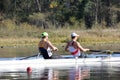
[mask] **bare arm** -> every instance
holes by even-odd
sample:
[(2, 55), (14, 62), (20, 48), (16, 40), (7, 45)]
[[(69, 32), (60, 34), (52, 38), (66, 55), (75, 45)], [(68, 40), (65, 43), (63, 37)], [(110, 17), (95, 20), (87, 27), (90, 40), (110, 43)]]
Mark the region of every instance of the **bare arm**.
[(83, 48), (80, 44), (79, 42), (76, 42), (77, 47), (82, 51), (84, 52), (89, 51), (89, 49)]
[(48, 45), (53, 51), (57, 51), (59, 49), (57, 47), (53, 46), (53, 45), (50, 41), (46, 42), (48, 43)]

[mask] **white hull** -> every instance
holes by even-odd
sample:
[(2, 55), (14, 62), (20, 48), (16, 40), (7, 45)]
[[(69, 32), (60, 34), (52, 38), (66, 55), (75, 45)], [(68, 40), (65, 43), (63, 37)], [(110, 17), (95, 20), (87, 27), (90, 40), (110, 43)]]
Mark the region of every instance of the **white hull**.
[(21, 69), (26, 70), (28, 66), (29, 67), (36, 68), (53, 67), (60, 67), (69, 66), (84, 65), (90, 65), (88, 66), (92, 65), (96, 65), (100, 66), (98, 64), (104, 63), (109, 65), (110, 64), (115, 65), (119, 65), (120, 63), (120, 57), (112, 57), (110, 58), (86, 58), (72, 59), (46, 59), (48, 60), (43, 59), (39, 59), (25, 60), (12, 60), (4, 61), (0, 61), (0, 71), (9, 70), (13, 71), (19, 69)]

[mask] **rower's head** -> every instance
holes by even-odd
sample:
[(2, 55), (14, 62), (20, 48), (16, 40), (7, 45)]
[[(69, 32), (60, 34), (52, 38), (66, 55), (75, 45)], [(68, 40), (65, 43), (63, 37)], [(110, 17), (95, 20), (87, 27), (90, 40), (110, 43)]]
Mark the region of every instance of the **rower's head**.
[(48, 38), (48, 33), (47, 32), (43, 32), (41, 35), (42, 39), (47, 38)]
[(72, 33), (71, 34), (71, 38), (74, 39), (80, 36), (74, 32)]

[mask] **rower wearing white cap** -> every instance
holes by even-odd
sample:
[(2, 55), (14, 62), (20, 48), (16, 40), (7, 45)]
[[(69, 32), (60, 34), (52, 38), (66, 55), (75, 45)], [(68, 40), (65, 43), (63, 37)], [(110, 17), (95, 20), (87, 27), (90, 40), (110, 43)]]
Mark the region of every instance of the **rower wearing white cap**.
[(68, 42), (65, 48), (65, 50), (70, 52), (74, 57), (78, 57), (81, 56), (81, 51), (85, 52), (90, 50), (85, 48), (84, 48), (79, 44), (81, 43), (77, 42), (77, 40), (79, 36), (79, 35), (73, 32), (72, 34), (71, 32), (71, 41)]

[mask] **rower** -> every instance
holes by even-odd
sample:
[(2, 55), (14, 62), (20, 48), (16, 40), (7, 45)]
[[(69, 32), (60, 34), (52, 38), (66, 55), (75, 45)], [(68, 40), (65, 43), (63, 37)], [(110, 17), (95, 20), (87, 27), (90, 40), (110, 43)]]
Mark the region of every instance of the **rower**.
[(80, 57), (82, 57), (81, 54), (82, 56), (81, 51), (85, 52), (90, 50), (85, 48), (84, 48), (80, 45), (79, 41), (78, 43), (77, 40), (79, 36), (78, 34), (74, 33), (72, 33), (71, 36), (71, 41), (68, 42), (65, 48), (65, 50), (70, 52), (75, 58)]
[(47, 32), (43, 32), (41, 35), (41, 39), (38, 45), (39, 49), (39, 51), (45, 60), (46, 59), (52, 59), (52, 52), (50, 51), (57, 51), (58, 49), (58, 48), (52, 45), (52, 44), (48, 39), (48, 33)]

